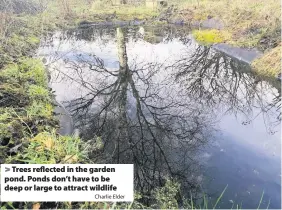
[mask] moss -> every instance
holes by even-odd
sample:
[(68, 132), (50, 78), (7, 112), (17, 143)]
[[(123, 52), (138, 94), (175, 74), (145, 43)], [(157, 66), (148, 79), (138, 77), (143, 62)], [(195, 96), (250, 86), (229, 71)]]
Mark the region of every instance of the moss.
[(263, 56), (253, 61), (252, 66), (257, 73), (264, 76), (271, 77), (277, 77), (278, 75), (281, 71), (281, 45), (277, 47), (264, 54)]
[(214, 29), (210, 30), (194, 30), (192, 33), (195, 39), (202, 44), (206, 45), (210, 45), (211, 44), (224, 42), (228, 40), (229, 40), (231, 35), (227, 32), (226, 31), (222, 31)]

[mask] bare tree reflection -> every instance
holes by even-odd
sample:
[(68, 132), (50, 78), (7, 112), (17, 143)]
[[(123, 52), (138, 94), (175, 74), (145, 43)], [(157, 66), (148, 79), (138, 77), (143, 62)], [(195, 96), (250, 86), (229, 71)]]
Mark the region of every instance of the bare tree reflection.
[[(175, 74), (176, 80), (182, 82), (187, 91), (187, 95), (200, 103), (205, 104), (215, 110), (223, 107), (225, 112), (231, 112), (236, 115), (239, 113), (244, 115), (246, 119), (242, 124), (248, 124), (261, 114), (264, 116), (269, 132), (274, 133), (281, 120), (281, 113), (279, 110), (281, 106), (281, 90), (279, 84), (277, 87), (277, 92), (273, 92), (272, 84), (267, 83), (264, 79), (251, 73), (252, 71), (248, 65), (230, 58), (222, 53), (215, 51), (210, 47), (204, 47), (200, 46), (190, 55), (184, 56), (184, 58), (175, 63), (172, 67), (178, 69), (178, 72)], [(272, 100), (269, 100), (264, 94), (267, 88), (271, 94)], [(255, 107), (260, 109), (259, 113), (254, 113), (253, 111)]]
[[(219, 109), (236, 114), (244, 114), (247, 123), (262, 113), (272, 127), (279, 124), (280, 114), (275, 122), (272, 115), (277, 116), (277, 112), (273, 108), (280, 107), (280, 93), (273, 92), (272, 98), (276, 99), (272, 101), (266, 100), (262, 90), (267, 88), (272, 91), (271, 86), (258, 77), (248, 73), (248, 67), (206, 47), (199, 47), (189, 55), (183, 55), (183, 58), (169, 67), (160, 63), (138, 63), (134, 61), (129, 63), (126, 46), (128, 39), (138, 40), (142, 34), (138, 34), (138, 30), (132, 29), (110, 28), (103, 32), (96, 29), (91, 29), (64, 33), (64, 39), (73, 39), (74, 35), (83, 49), (83, 41), (92, 41), (96, 39), (102, 39), (101, 43), (106, 43), (113, 38), (117, 38), (118, 54), (119, 61), (116, 65), (91, 53), (84, 53), (89, 49), (75, 53), (64, 54), (57, 57), (63, 59), (65, 71), (58, 68), (53, 76), (57, 76), (63, 80), (68, 80), (70, 87), (77, 85), (81, 92), (80, 96), (73, 96), (67, 107), (73, 115), (76, 127), (80, 129), (83, 139), (92, 140), (102, 139), (103, 147), (100, 151), (96, 151), (91, 154), (96, 163), (134, 163), (136, 188), (149, 196), (154, 187), (163, 184), (165, 177), (170, 176), (177, 178), (182, 183), (183, 191), (196, 193), (199, 186), (197, 175), (200, 168), (197, 158), (197, 152), (213, 136), (215, 119)], [(161, 30), (156, 29), (152, 33), (157, 36), (164, 37), (161, 42), (169, 42), (175, 35), (174, 29), (166, 28)], [(176, 30), (178, 39), (185, 44), (190, 44), (190, 39), (183, 35), (184, 31)], [(258, 114), (252, 110), (258, 107), (262, 110)], [(172, 74), (176, 70), (177, 74)]]
[[(163, 71), (164, 67), (160, 64), (148, 63), (128, 65), (124, 33), (122, 29), (117, 28), (117, 40), (119, 63), (119, 69), (111, 69), (104, 67), (104, 61), (94, 56), (92, 61), (81, 58), (79, 62), (73, 61), (68, 61), (68, 67), (75, 71), (76, 76), (65, 75), (69, 79), (79, 83), (87, 90), (85, 94), (71, 101), (68, 107), (72, 113), (84, 139), (92, 139), (99, 135), (103, 141), (103, 151), (93, 153), (92, 158), (101, 163), (134, 163), (136, 189), (148, 194), (157, 186), (162, 185), (166, 177), (178, 178), (182, 183), (182, 187), (188, 192), (196, 193), (200, 182), (195, 182), (199, 166), (196, 160), (197, 151), (212, 135), (213, 125), (203, 107), (199, 109), (200, 105), (195, 104), (189, 100), (175, 88), (178, 84), (172, 80), (169, 74), (164, 75)], [(86, 70), (92, 72), (95, 79), (95, 84), (89, 82), (89, 76), (84, 75)]]

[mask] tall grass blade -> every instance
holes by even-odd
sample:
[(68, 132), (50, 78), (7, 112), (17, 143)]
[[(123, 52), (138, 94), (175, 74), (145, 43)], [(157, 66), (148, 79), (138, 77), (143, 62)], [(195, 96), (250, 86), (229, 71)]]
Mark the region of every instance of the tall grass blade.
[(270, 201), (270, 200), (269, 198), (268, 204), (266, 209), (269, 209)]
[(15, 209), (15, 208), (12, 203), (13, 202), (9, 202), (7, 203), (10, 208)]
[(208, 208), (206, 197), (204, 193), (204, 195), (204, 209), (208, 209)]
[(131, 208), (133, 204), (133, 202), (131, 202), (129, 206), (128, 205), (127, 209), (131, 209)]
[(191, 201), (191, 206), (190, 204), (192, 210), (193, 209), (194, 209), (192, 195), (191, 191), (190, 193)]
[(221, 199), (226, 190), (228, 186), (227, 184), (226, 186), (221, 194), (218, 198), (213, 208), (214, 209), (215, 209), (218, 203)]
[(263, 190), (262, 195), (260, 199), (259, 205), (258, 205), (257, 209), (259, 209), (264, 195), (264, 191)]

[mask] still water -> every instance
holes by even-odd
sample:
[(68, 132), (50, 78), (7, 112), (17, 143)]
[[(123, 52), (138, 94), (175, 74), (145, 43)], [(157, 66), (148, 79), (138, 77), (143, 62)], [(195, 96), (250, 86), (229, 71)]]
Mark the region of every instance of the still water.
[(250, 67), (233, 59), (209, 47), (202, 46), (195, 42), (190, 34), (190, 29), (170, 26), (151, 28), (146, 26), (130, 28), (91, 28), (60, 31), (44, 38), (38, 51), (38, 56), (44, 59), (51, 73), (51, 86), (55, 92), (57, 101), (64, 105), (73, 117), (75, 127), (79, 129), (83, 139), (94, 142), (101, 139), (99, 150), (93, 152), (92, 157), (95, 163), (135, 163), (135, 188), (148, 195), (151, 190), (164, 183), (165, 177), (173, 177), (178, 179), (182, 186), (182, 196), (202, 197), (199, 192), (206, 191), (211, 208), (220, 194), (227, 187), (217, 208), (230, 208), (239, 205), (243, 208), (257, 208), (263, 193), (263, 198), (259, 208), (280, 208), (281, 196), (281, 174), (280, 85), (266, 80), (250, 73)]

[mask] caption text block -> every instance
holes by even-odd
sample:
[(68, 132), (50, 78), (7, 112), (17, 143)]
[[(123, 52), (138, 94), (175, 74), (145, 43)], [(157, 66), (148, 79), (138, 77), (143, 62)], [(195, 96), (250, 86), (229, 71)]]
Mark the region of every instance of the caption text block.
[(26, 201), (50, 201), (54, 202), (77, 201), (77, 202), (92, 201), (129, 202), (133, 202), (133, 164), (49, 164), (1, 164), (1, 201), (11, 201), (15, 202)]

